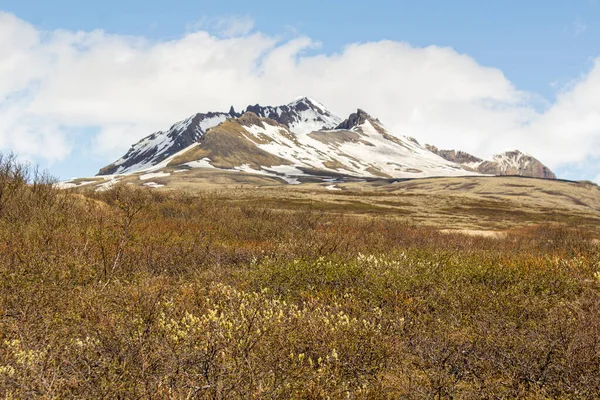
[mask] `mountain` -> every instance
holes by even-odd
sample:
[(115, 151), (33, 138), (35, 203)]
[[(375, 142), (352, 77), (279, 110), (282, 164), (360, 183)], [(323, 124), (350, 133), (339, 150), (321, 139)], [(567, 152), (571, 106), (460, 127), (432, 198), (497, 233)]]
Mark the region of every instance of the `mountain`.
[(460, 164), (464, 167), (483, 174), (490, 175), (512, 175), (523, 176), (547, 179), (556, 179), (556, 175), (546, 166), (532, 156), (517, 150), (510, 150), (494, 155), (491, 160), (484, 160), (462, 151), (448, 150), (440, 150), (436, 147), (431, 145), (425, 145), (429, 150), (449, 161)]
[(412, 178), (434, 176), (456, 176), (486, 174), (509, 173), (515, 168), (523, 173), (540, 173), (534, 163), (523, 157), (519, 158), (515, 167), (508, 162), (508, 156), (489, 163), (463, 152), (448, 152), (419, 144), (415, 139), (393, 133), (377, 119), (360, 109), (343, 120), (332, 113), (322, 104), (312, 99), (304, 97), (282, 106), (269, 106), (253, 105), (238, 114), (232, 107), (228, 113), (213, 112), (197, 114), (172, 126), (168, 131), (156, 132), (133, 145), (123, 157), (99, 171), (100, 176), (142, 173), (148, 174), (168, 167), (182, 171), (199, 168), (266, 175), (291, 183), (298, 183), (306, 179), (377, 178)]
[(472, 174), (432, 153), (408, 138), (393, 136), (376, 120), (360, 110), (361, 119), (355, 120), (352, 116), (342, 123), (347, 128), (324, 129), (302, 134), (295, 133), (287, 126), (269, 118), (260, 117), (253, 112), (248, 111), (238, 118), (231, 118), (206, 132), (197, 143), (170, 160), (169, 165), (178, 168), (214, 168), (233, 171), (240, 171), (281, 177), (291, 183), (296, 183), (299, 177), (314, 176), (345, 176), (361, 178), (381, 178), (422, 177), (436, 175), (454, 176)]
[(483, 173), (497, 175), (513, 175), (526, 176), (549, 179), (556, 179), (556, 175), (547, 167), (534, 157), (518, 150), (512, 150), (494, 155), (492, 161), (484, 161), (477, 169)]
[(161, 131), (154, 133), (134, 144), (123, 157), (111, 164), (101, 169), (98, 175), (125, 174), (134, 172), (156, 166), (171, 156), (197, 142), (204, 134), (209, 129), (225, 121), (227, 118), (236, 116), (235, 112), (232, 108), (229, 114), (209, 112), (205, 114), (199, 113), (183, 121), (176, 123), (167, 131)]

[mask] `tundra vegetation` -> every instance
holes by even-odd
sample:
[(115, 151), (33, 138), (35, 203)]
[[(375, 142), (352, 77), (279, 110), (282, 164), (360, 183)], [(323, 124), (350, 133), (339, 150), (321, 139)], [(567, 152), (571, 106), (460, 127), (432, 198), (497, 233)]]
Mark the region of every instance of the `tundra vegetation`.
[(4, 155), (0, 161), (0, 397), (9, 398), (341, 399), (456, 398), (595, 398), (600, 392), (600, 250), (589, 233), (557, 224), (514, 229), (501, 238), (468, 236), (415, 225), (387, 214), (363, 216), (334, 214), (308, 205), (279, 211), (257, 203), (247, 204), (229, 201), (213, 193), (160, 192), (120, 184), (104, 192), (77, 193), (57, 189), (50, 178)]

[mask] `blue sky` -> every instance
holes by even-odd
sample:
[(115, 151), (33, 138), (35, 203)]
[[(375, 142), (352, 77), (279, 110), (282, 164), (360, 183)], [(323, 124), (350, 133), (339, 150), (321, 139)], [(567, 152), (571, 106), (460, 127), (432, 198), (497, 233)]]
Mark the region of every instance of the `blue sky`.
[[(248, 28), (239, 35), (246, 37), (259, 32), (283, 45), (300, 37), (308, 37), (314, 44), (303, 49), (296, 56), (304, 57), (340, 55), (350, 44), (364, 44), (386, 40), (406, 43), (417, 50), (432, 46), (447, 47), (457, 54), (469, 56), (479, 67), (499, 70), (516, 91), (527, 94), (528, 106), (541, 113), (553, 106), (560, 95), (570, 90), (594, 71), (596, 58), (600, 55), (600, 2), (596, 0), (494, 1), (459, 0), (453, 1), (317, 1), (309, 0), (298, 2), (272, 1), (175, 1), (165, 2), (132, 0), (89, 2), (69, 0), (39, 1), (14, 1), (0, 0), (0, 10), (12, 14), (41, 33), (64, 31), (71, 32), (100, 30), (110, 36), (143, 38), (153, 43), (166, 43), (180, 40), (188, 34), (201, 30), (218, 36), (226, 21), (248, 22)], [(84, 174), (91, 174), (130, 144), (126, 142), (112, 152), (100, 153), (88, 150), (99, 127), (93, 122), (80, 122), (80, 117), (72, 117), (79, 122), (58, 118), (56, 124), (66, 127), (63, 133), (71, 149), (49, 161), (37, 155), (31, 157), (62, 178)], [(562, 176), (574, 179), (596, 179), (600, 174), (597, 152), (579, 156), (558, 157), (553, 166)], [(242, 104), (247, 97), (230, 93), (231, 104)], [(598, 137), (586, 131), (585, 135), (591, 146), (599, 143)], [(263, 94), (256, 100), (277, 98)], [(485, 151), (483, 144), (469, 150)], [(154, 120), (146, 125), (154, 127), (160, 122)], [(399, 121), (395, 126), (412, 126)], [(347, 111), (341, 104), (336, 111)], [(600, 92), (596, 96), (600, 105)], [(550, 149), (541, 154), (551, 154)]]

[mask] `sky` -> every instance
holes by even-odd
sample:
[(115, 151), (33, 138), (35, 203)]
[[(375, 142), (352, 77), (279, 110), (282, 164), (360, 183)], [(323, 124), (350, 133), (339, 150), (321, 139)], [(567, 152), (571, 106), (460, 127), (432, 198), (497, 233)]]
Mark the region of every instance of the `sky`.
[(60, 179), (94, 175), (99, 168), (121, 157), (134, 142), (197, 112), (227, 111), (232, 104), (239, 110), (249, 104), (280, 105), (300, 96), (314, 97), (342, 118), (362, 107), (395, 132), (444, 148), (463, 149), (483, 158), (514, 147), (526, 151), (552, 168), (560, 178), (600, 180), (600, 4), (600, 0), (561, 0), (352, 1), (173, 1), (106, 0), (101, 2), (0, 0), (0, 152), (14, 151), (22, 158), (38, 164)]

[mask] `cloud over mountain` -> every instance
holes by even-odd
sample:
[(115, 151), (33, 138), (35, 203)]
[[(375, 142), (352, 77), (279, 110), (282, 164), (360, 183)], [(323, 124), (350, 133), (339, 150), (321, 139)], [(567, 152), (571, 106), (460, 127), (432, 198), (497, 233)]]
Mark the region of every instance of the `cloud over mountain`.
[(94, 128), (94, 151), (109, 160), (122, 153), (134, 142), (151, 132), (166, 128), (173, 122), (203, 110), (228, 110), (232, 100), (237, 109), (250, 103), (279, 104), (300, 95), (308, 95), (319, 99), (338, 115), (347, 115), (358, 106), (377, 111), (378, 117), (394, 131), (445, 148), (458, 148), (487, 157), (499, 149), (516, 147), (540, 157), (552, 168), (600, 157), (600, 66), (597, 61), (590, 71), (560, 93), (555, 102), (542, 111), (535, 109), (536, 95), (518, 90), (498, 69), (480, 65), (472, 58), (452, 49), (433, 46), (418, 49), (406, 43), (387, 41), (350, 44), (336, 54), (319, 53), (317, 42), (306, 36), (285, 40), (259, 33), (247, 32), (249, 25), (223, 37), (196, 30), (174, 40), (154, 41), (141, 37), (113, 35), (102, 31), (82, 32), (60, 31), (45, 32), (10, 14), (0, 13), (0, 87), (0, 151), (11, 149), (33, 159), (56, 160), (66, 158), (80, 146), (77, 130)]

